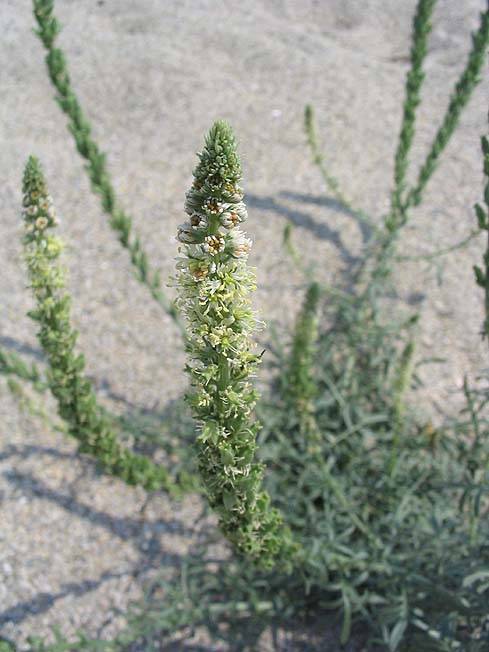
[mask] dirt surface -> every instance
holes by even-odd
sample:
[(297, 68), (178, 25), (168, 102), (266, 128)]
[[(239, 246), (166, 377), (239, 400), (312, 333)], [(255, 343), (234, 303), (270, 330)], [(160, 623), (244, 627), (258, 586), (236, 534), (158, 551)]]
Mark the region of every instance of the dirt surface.
[[(251, 261), (258, 269), (257, 305), (264, 321), (290, 325), (301, 299), (305, 282), (283, 255), (281, 233), (288, 221), (295, 225), (295, 244), (322, 279), (332, 281), (354, 264), (363, 240), (358, 223), (332, 202), (310, 160), (301, 124), (305, 102), (315, 105), (321, 141), (331, 169), (354, 204), (378, 217), (387, 209), (400, 118), (414, 0), (240, 1), (184, 0), (56, 0), (56, 12), (64, 27), (58, 42), (67, 56), (73, 84), (107, 158), (121, 204), (130, 212), (152, 260), (166, 279), (173, 271), (176, 248), (174, 234), (183, 214), (183, 200), (204, 134), (217, 117), (229, 119), (239, 138), (250, 219), (246, 227), (255, 242)], [(32, 32), (34, 24), (29, 0), (2, 0), (0, 13), (2, 74), (0, 78), (1, 193), (0, 252), (4, 273), (0, 276), (0, 345), (24, 354), (27, 361), (41, 359), (33, 323), (24, 315), (32, 307), (19, 245), (22, 168), (30, 152), (41, 159), (62, 222), (60, 231), (67, 244), (74, 321), (80, 332), (79, 344), (102, 399), (123, 412), (138, 408), (161, 412), (185, 387), (182, 350), (176, 327), (134, 279), (128, 261), (93, 196), (46, 73), (42, 46)], [(141, 582), (156, 566), (176, 564), (194, 539), (193, 523), (200, 503), (192, 497), (177, 507), (162, 496), (140, 515), (145, 493), (96, 474), (91, 464), (76, 457), (74, 446), (41, 420), (21, 415), (4, 382), (0, 383), (0, 634), (22, 644), (30, 634), (46, 634), (55, 623), (68, 635), (81, 627), (108, 637), (121, 623), (110, 609), (123, 608), (141, 593)], [(472, 279), (472, 265), (479, 260), (484, 244), (477, 240), (445, 260), (442, 280), (420, 263), (405, 264), (396, 271), (396, 282), (405, 305), (421, 312), (418, 356), (445, 357), (446, 363), (425, 368), (418, 402), (435, 411), (453, 412), (464, 373), (473, 377), (486, 367), (486, 349), (479, 340), (483, 300)], [(486, 72), (426, 193), (426, 202), (414, 211), (402, 241), (403, 254), (417, 254), (448, 246), (466, 237), (474, 226), (473, 204), (481, 199), (483, 184), (479, 139), (487, 130), (488, 85)], [(450, 92), (466, 60), (470, 36), (486, 3), (481, 0), (439, 0), (426, 65), (427, 76), (413, 157), (415, 163), (422, 161), (443, 114)]]

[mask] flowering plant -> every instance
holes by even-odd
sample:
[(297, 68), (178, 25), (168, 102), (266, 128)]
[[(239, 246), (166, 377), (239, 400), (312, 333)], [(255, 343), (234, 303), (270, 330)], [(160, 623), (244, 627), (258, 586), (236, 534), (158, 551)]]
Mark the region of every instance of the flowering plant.
[(31, 286), (38, 307), (28, 314), (41, 325), (37, 336), (48, 360), (48, 384), (58, 403), (59, 416), (68, 423), (68, 433), (80, 442), (80, 452), (94, 455), (105, 470), (121, 478), (129, 484), (139, 484), (148, 490), (163, 489), (177, 496), (182, 488), (193, 486), (190, 479), (185, 476), (175, 480), (164, 467), (153, 463), (148, 457), (136, 454), (120, 445), (111, 421), (98, 404), (90, 382), (83, 374), (85, 364), (83, 355), (74, 352), (78, 333), (72, 329), (70, 322), (70, 296), (64, 291), (66, 275), (57, 261), (63, 249), (63, 242), (49, 230), (57, 224), (55, 212), (39, 162), (36, 158), (30, 157), (26, 165), (23, 182), (23, 213), (25, 229), (24, 241), (25, 255)]
[(190, 361), (186, 368), (191, 380), (191, 389), (187, 398), (198, 424), (198, 466), (210, 504), (218, 515), (221, 529), (237, 550), (248, 555), (266, 567), (272, 566), (277, 558), (285, 559), (293, 553), (294, 545), (278, 511), (270, 507), (269, 495), (260, 489), (263, 472), (262, 465), (255, 461), (256, 437), (259, 425), (252, 415), (257, 395), (250, 381), (260, 361), (260, 356), (253, 351), (252, 337), (259, 324), (251, 307), (250, 296), (255, 287), (255, 276), (247, 261), (252, 242), (238, 226), (248, 217), (241, 187), (241, 168), (232, 131), (227, 123), (218, 120), (211, 128), (194, 174), (194, 182), (186, 197), (185, 209), (189, 219), (179, 227), (177, 237), (181, 244), (176, 281), (179, 291), (177, 304), (187, 320), (189, 330), (187, 344)]
[[(145, 644), (161, 647), (163, 635), (203, 624), (211, 635), (229, 636), (234, 647), (244, 640), (245, 623), (288, 627), (307, 614), (323, 617), (325, 608), (342, 610), (341, 645), (347, 642), (358, 620), (367, 622), (374, 642), (389, 650), (488, 650), (489, 482), (488, 393), (464, 383), (466, 406), (457, 418), (436, 427), (405, 400), (418, 363), (413, 359), (412, 327), (418, 316), (387, 318), (384, 300), (394, 288), (394, 261), (429, 260), (460, 248), (489, 227), (487, 184), (483, 205), (476, 207), (478, 229), (458, 244), (420, 256), (399, 256), (402, 230), (409, 221), (479, 79), (489, 44), (489, 10), (484, 11), (465, 65), (423, 164), (410, 185), (407, 174), (422, 86), (435, 0), (417, 0), (400, 134), (394, 162), (394, 181), (388, 213), (379, 221), (354, 206), (329, 170), (320, 149), (311, 106), (305, 112), (305, 127), (313, 159), (337, 204), (366, 228), (364, 252), (343, 290), (318, 283), (293, 248), (288, 228), (288, 253), (309, 284), (288, 346), (274, 341), (276, 375), (270, 386), (269, 400), (261, 402), (260, 461), (256, 459), (259, 424), (254, 414), (257, 394), (251, 383), (261, 359), (254, 349), (253, 337), (260, 324), (250, 305), (256, 279), (247, 262), (252, 244), (240, 227), (247, 218), (235, 141), (229, 125), (218, 121), (209, 132), (186, 202), (187, 221), (178, 229), (177, 305), (166, 296), (128, 216), (119, 206), (102, 151), (92, 137), (90, 126), (72, 87), (64, 54), (55, 45), (60, 26), (53, 14), (54, 0), (32, 0), (40, 39), (45, 48), (48, 72), (94, 190), (139, 279), (178, 326), (184, 316), (189, 327), (184, 337), (189, 357), (190, 390), (187, 399), (197, 423), (197, 458), (201, 482), (195, 483), (193, 462), (173, 455), (171, 472), (118, 443), (115, 417), (98, 405), (89, 380), (84, 375), (84, 358), (75, 351), (77, 333), (70, 324), (70, 303), (59, 261), (63, 243), (51, 233), (57, 219), (37, 160), (29, 159), (24, 179), (25, 253), (37, 306), (30, 314), (40, 325), (39, 339), (46, 355), (47, 372), (27, 364), (15, 352), (0, 350), (0, 374), (30, 383), (37, 392), (50, 387), (67, 432), (80, 442), (80, 452), (92, 454), (107, 471), (148, 490), (163, 489), (176, 496), (186, 489), (204, 489), (224, 534), (239, 554), (209, 561), (207, 545), (182, 563), (182, 574), (168, 585), (163, 604), (150, 591), (140, 614), (114, 642), (90, 641), (83, 634), (72, 644), (57, 637), (54, 647), (35, 640), (31, 651), (122, 649)], [(487, 249), (475, 277), (485, 294), (484, 334), (489, 335), (489, 254)], [(486, 176), (488, 172), (489, 143), (482, 139)], [(165, 454), (174, 446), (158, 433)], [(132, 437), (145, 436), (134, 421)], [(183, 434), (184, 444), (194, 435), (193, 428)]]

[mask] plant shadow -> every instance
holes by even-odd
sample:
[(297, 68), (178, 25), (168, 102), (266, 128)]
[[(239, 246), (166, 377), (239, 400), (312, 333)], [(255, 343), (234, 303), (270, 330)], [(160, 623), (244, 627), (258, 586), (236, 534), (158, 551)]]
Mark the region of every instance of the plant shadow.
[[(144, 516), (137, 518), (114, 516), (96, 508), (79, 498), (75, 487), (56, 490), (31, 474), (13, 470), (3, 474), (7, 482), (28, 497), (49, 502), (95, 527), (102, 527), (112, 535), (132, 544), (138, 552), (138, 560), (124, 573), (104, 572), (97, 578), (88, 578), (64, 585), (56, 592), (40, 592), (29, 600), (22, 601), (0, 613), (0, 626), (8, 621), (19, 623), (29, 616), (51, 611), (59, 601), (68, 596), (80, 596), (95, 591), (104, 583), (125, 575), (131, 575), (136, 579), (145, 576), (148, 571), (163, 567), (178, 570), (185, 556), (167, 551), (161, 541), (161, 535), (175, 533), (190, 537), (195, 535), (196, 529), (183, 524), (179, 519), (160, 519), (150, 523), (144, 521)], [(195, 432), (188, 412), (180, 398), (161, 409), (140, 406), (126, 396), (116, 392), (108, 379), (104, 378), (96, 381), (97, 390), (107, 399), (123, 409), (113, 417), (122, 435), (136, 451), (153, 457), (162, 451), (167, 457), (185, 450), (190, 459)], [(354, 221), (360, 232), (362, 244), (366, 245), (372, 237), (372, 230), (358, 214), (331, 198), (284, 191), (274, 197), (247, 195), (249, 207), (275, 213), (297, 227), (309, 231), (315, 238), (329, 242), (338, 250), (341, 259), (345, 264), (345, 278), (352, 278), (362, 259), (353, 252), (332, 219), (321, 220), (307, 210), (307, 206), (320, 207)], [(321, 641), (319, 641), (316, 624), (255, 622), (251, 619), (247, 623), (241, 622), (240, 638), (246, 639), (246, 645), (256, 643), (267, 627), (271, 629), (272, 649), (278, 651), (312, 652), (316, 650), (338, 650), (338, 625), (326, 619), (319, 626)], [(10, 445), (0, 451), (0, 460), (45, 456), (68, 462), (77, 456), (37, 445), (16, 446)], [(43, 359), (42, 350), (23, 344), (10, 337), (0, 337), (0, 345), (39, 360)], [(189, 650), (207, 652), (215, 650), (215, 646), (199, 645), (186, 637), (164, 645), (163, 650)], [(234, 634), (224, 632), (221, 637), (228, 645), (230, 650), (246, 649), (235, 645)], [(94, 473), (94, 465), (86, 462), (85, 473)], [(290, 207), (290, 202), (296, 202), (300, 207)], [(356, 650), (360, 648), (348, 646), (344, 650)]]

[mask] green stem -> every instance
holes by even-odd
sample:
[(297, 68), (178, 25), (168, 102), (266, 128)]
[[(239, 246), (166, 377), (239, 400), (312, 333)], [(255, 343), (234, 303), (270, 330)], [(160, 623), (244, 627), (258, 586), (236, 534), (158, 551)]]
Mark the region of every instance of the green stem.
[(377, 232), (377, 227), (369, 216), (365, 212), (354, 207), (350, 201), (341, 190), (337, 179), (329, 173), (325, 165), (324, 156), (320, 150), (317, 139), (313, 107), (310, 105), (306, 105), (304, 115), (304, 125), (308, 144), (311, 150), (313, 162), (318, 168), (325, 184), (326, 188), (332, 192), (334, 198), (342, 208), (351, 213), (361, 222), (367, 226), (374, 232)]
[(295, 326), (287, 371), (283, 378), (284, 388), (284, 403), (292, 406), (299, 426), (301, 442), (307, 455), (321, 459), (321, 433), (317, 423), (315, 409), (315, 400), (317, 392), (317, 387), (313, 374), (314, 361), (316, 350), (318, 334), (318, 314), (320, 294), (320, 287), (318, 283), (312, 282), (307, 288), (302, 307)]
[(411, 255), (405, 255), (407, 256), (400, 255), (396, 256), (396, 260), (400, 262), (429, 262), (447, 254), (464, 248), (474, 239), (480, 235), (482, 229), (478, 229), (471, 232), (467, 237), (455, 244), (448, 247), (436, 250), (427, 254)]
[(394, 472), (399, 452), (405, 412), (404, 397), (405, 393), (409, 388), (411, 381), (413, 368), (412, 363), (414, 352), (414, 343), (411, 339), (405, 347), (400, 357), (399, 366), (394, 384), (394, 398), (393, 402), (394, 410), (393, 436), (391, 448), (391, 454), (389, 464), (389, 472), (391, 476)]
[(483, 337), (487, 338), (489, 345), (489, 141), (487, 137), (482, 137), (481, 141), (481, 145), (483, 156), (483, 168), (486, 179), (484, 192), (485, 210), (478, 204), (474, 205), (479, 229), (487, 231), (487, 238), (486, 249), (483, 256), (483, 263), (484, 267), (483, 271), (479, 266), (474, 266), (474, 271), (477, 284), (483, 288), (484, 292), (484, 300), (485, 316), (483, 326)]

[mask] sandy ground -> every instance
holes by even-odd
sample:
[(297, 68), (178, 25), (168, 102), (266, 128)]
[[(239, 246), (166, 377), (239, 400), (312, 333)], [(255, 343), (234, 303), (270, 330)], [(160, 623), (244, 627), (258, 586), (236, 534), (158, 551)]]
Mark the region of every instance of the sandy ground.
[[(319, 277), (330, 281), (354, 263), (363, 239), (358, 224), (332, 204), (309, 157), (301, 124), (304, 103), (315, 105), (322, 144), (331, 168), (354, 203), (379, 217), (386, 208), (402, 102), (414, 0), (252, 0), (248, 2), (199, 0), (57, 0), (56, 12), (64, 27), (58, 43), (67, 54), (73, 84), (94, 126), (94, 135), (109, 156), (110, 169), (122, 205), (131, 213), (152, 260), (166, 278), (173, 270), (176, 247), (173, 235), (182, 218), (183, 199), (204, 133), (218, 116), (230, 120), (238, 135), (245, 173), (244, 183), (251, 216), (247, 229), (255, 241), (252, 262), (258, 269), (257, 305), (264, 320), (289, 325), (295, 314), (305, 285), (299, 273), (291, 269), (281, 250), (281, 232), (288, 220), (296, 226), (294, 239), (308, 261), (316, 262)], [(36, 361), (40, 356), (33, 325), (25, 315), (31, 304), (20, 254), (19, 236), (22, 169), (30, 152), (41, 158), (62, 222), (60, 232), (70, 248), (66, 258), (74, 301), (73, 314), (88, 367), (103, 399), (119, 408), (161, 410), (184, 389), (183, 357), (176, 328), (133, 278), (126, 254), (119, 246), (93, 196), (46, 75), (41, 44), (31, 31), (34, 25), (29, 0), (2, 0), (0, 9), (2, 74), (0, 78), (1, 193), (0, 250), (3, 272), (0, 278), (0, 344)], [(108, 635), (121, 624), (109, 611), (140, 595), (140, 580), (157, 565), (176, 564), (194, 537), (191, 527), (199, 502), (191, 498), (178, 507), (161, 497), (144, 516), (139, 513), (145, 494), (95, 473), (91, 464), (77, 459), (74, 447), (38, 420), (21, 416), (4, 383), (0, 384), (0, 634), (22, 643), (29, 634), (46, 634), (55, 623), (68, 635), (78, 627)], [(395, 273), (402, 300), (422, 312), (418, 356), (446, 357), (447, 363), (425, 369), (420, 401), (439, 410), (454, 411), (464, 372), (473, 377), (485, 367), (486, 353), (478, 334), (482, 317), (481, 293), (474, 286), (471, 268), (481, 255), (482, 241), (445, 259), (443, 281), (420, 263), (405, 265)], [(483, 183), (478, 138), (485, 133), (489, 88), (485, 74), (427, 191), (425, 204), (414, 212), (402, 243), (403, 254), (416, 254), (451, 245), (468, 235), (474, 224), (472, 205), (481, 198)], [(439, 0), (426, 66), (427, 74), (413, 159), (421, 161), (440, 121), (449, 94), (466, 59), (470, 31), (476, 27), (483, 0)]]

